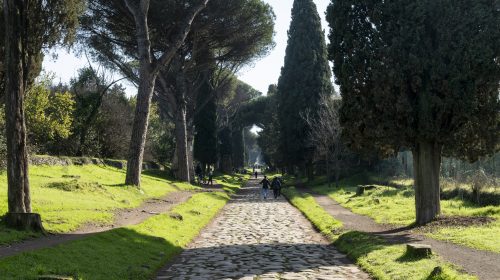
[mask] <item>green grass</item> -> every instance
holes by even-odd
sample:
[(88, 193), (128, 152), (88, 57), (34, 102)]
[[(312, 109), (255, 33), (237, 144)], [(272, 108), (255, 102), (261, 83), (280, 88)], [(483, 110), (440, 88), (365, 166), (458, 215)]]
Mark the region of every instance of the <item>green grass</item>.
[[(456, 268), (434, 255), (428, 258), (417, 258), (407, 255), (405, 245), (390, 245), (382, 239), (370, 234), (352, 231), (341, 234), (342, 230), (342, 223), (331, 216), (308, 194), (298, 192), (292, 187), (283, 190), (283, 192), (294, 206), (298, 208), (320, 231), (333, 241), (337, 248), (348, 255), (355, 262), (377, 279), (408, 280), (461, 280), (476, 279), (475, 277), (458, 272)], [(438, 266), (442, 268), (442, 272), (430, 278), (432, 270)]]
[[(144, 172), (141, 181), (141, 188), (123, 185), (126, 171), (103, 165), (71, 165), (67, 166), (30, 166), (30, 182), (33, 212), (41, 214), (44, 226), (49, 232), (62, 233), (71, 231), (88, 222), (107, 224), (112, 222), (113, 218), (112, 212), (117, 209), (138, 207), (141, 203), (150, 198), (160, 197), (177, 190), (172, 181), (161, 178), (166, 176), (160, 171)], [(32, 237), (33, 233), (23, 232), (6, 229), (4, 225), (0, 223), (0, 244), (6, 244)], [(7, 180), (5, 172), (0, 175), (0, 217), (7, 212)], [(181, 183), (174, 183), (178, 188), (187, 189), (193, 189), (192, 185)]]
[[(325, 185), (321, 185), (313, 187), (314, 191), (327, 195), (339, 202), (343, 206), (348, 208), (355, 213), (368, 216), (374, 219), (377, 223), (401, 226), (411, 225), (415, 221), (414, 190), (411, 186), (396, 188), (378, 185), (376, 189), (367, 191), (361, 196), (355, 196), (357, 184), (367, 184), (366, 181), (361, 183), (361, 178), (356, 177), (341, 181), (340, 188), (329, 188)], [(441, 200), (441, 206), (442, 214), (448, 216), (488, 216), (497, 220), (489, 224), (480, 226), (456, 227), (443, 227), (435, 228), (430, 232), (424, 232), (424, 234), (436, 239), (448, 241), (455, 243), (482, 250), (486, 250), (500, 253), (500, 206), (479, 206), (470, 202), (455, 198), (448, 200)], [(402, 185), (408, 185), (408, 182), (396, 182)]]
[(72, 276), (77, 279), (151, 279), (156, 270), (181, 251), (217, 213), (225, 204), (229, 198), (226, 193), (201, 193), (194, 195), (185, 203), (174, 208), (171, 212), (181, 214), (184, 220), (173, 219), (167, 214), (155, 216), (138, 225), (113, 230), (93, 235), (87, 238), (67, 243), (54, 247), (30, 252), (0, 260), (0, 274), (3, 279), (36, 279), (38, 275), (52, 274)]
[(241, 187), (242, 183), (246, 181), (250, 178), (250, 174), (236, 174), (232, 175), (222, 174), (217, 174), (214, 178), (215, 182), (218, 184), (222, 185), (224, 191), (225, 191), (229, 194), (235, 194), (237, 190)]
[(305, 215), (321, 233), (328, 237), (330, 240), (334, 240), (338, 235), (341, 232), (342, 224), (341, 222), (335, 219), (324, 210), (321, 206), (317, 204), (315, 200), (311, 195), (307, 194), (302, 194), (296, 191), (295, 187), (289, 187), (282, 190), (283, 194), (287, 197), (289, 201)]
[[(435, 255), (425, 258), (420, 258), (407, 255), (405, 245), (390, 245), (380, 238), (366, 233), (352, 231), (342, 235), (334, 243), (339, 250), (347, 254), (349, 258), (353, 260), (364, 269), (377, 279), (386, 280), (384, 279), (418, 280), (422, 279), (431, 280), (450, 280), (455, 279), (459, 280), (476, 279), (478, 278), (462, 273), (458, 272), (456, 268)], [(431, 273), (437, 265), (442, 268), (442, 272), (431, 277)]]

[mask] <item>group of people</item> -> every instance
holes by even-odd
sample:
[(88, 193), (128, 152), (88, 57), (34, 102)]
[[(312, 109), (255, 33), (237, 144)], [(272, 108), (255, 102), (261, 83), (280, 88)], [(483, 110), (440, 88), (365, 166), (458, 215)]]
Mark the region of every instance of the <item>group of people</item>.
[(206, 177), (203, 170), (200, 165), (201, 164), (198, 164), (195, 169), (195, 174), (199, 184), (204, 184), (213, 186), (213, 171), (209, 166), (208, 171), (208, 180), (206, 180)]
[(272, 189), (273, 191), (274, 198), (277, 199), (281, 194), (282, 182), (281, 178), (277, 177), (274, 177), (271, 182), (268, 179), (266, 175), (264, 175), (264, 179), (259, 183), (262, 185), (262, 197), (267, 200), (269, 189)]

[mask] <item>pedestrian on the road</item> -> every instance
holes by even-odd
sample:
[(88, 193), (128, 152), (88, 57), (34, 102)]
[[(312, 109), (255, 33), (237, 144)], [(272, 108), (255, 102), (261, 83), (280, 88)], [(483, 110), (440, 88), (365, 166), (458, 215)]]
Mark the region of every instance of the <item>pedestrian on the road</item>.
[(271, 188), (273, 189), (274, 198), (276, 199), (280, 196), (281, 192), (281, 183), (278, 177), (274, 177), (271, 184)]
[(213, 172), (211, 168), (209, 170), (208, 179), (207, 186), (208, 184), (212, 186), (213, 186)]
[(254, 173), (254, 174), (256, 180), (258, 176), (258, 172), (256, 170)]
[(201, 186), (202, 183), (203, 177), (203, 172), (201, 167), (200, 164), (198, 164), (195, 169), (195, 174), (198, 180), (198, 182)]
[(264, 176), (264, 179), (259, 183), (262, 184), (262, 195), (264, 199), (267, 199), (269, 187), (270, 187), (270, 182), (267, 178), (267, 176)]

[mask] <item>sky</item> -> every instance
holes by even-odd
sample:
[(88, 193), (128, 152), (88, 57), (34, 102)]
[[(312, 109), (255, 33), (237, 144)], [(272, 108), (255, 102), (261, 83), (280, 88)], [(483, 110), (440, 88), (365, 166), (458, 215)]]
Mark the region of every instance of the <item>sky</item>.
[[(267, 93), (267, 89), (270, 84), (277, 83), (284, 60), (287, 41), (287, 33), (290, 23), (293, 0), (263, 0), (272, 6), (276, 15), (275, 30), (275, 47), (268, 56), (245, 67), (237, 74), (240, 79), (263, 93)], [(78, 58), (73, 53), (63, 49), (54, 51), (57, 55), (57, 59), (52, 59), (48, 55), (43, 64), (45, 70), (54, 73), (56, 78), (55, 82), (69, 83), (70, 79), (76, 76), (78, 69), (87, 66), (87, 60), (84, 58)], [(322, 17), (322, 27), (326, 32), (328, 27), (325, 18), (325, 12), (331, 0), (314, 0), (317, 6), (319, 15)], [(124, 84), (128, 95), (136, 95), (136, 89), (130, 84)]]

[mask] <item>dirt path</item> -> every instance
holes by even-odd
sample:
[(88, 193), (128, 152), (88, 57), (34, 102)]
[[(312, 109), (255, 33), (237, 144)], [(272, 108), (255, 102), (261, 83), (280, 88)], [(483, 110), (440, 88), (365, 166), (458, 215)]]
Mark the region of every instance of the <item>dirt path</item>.
[(260, 197), (260, 189), (256, 180), (250, 180), (245, 187), (240, 190), (213, 221), (186, 250), (173, 261), (158, 272), (157, 279), (274, 279), (369, 279), (369, 276), (358, 268), (342, 254), (337, 251), (320, 233), (316, 232), (309, 221), (294, 207), (282, 198), (275, 200), (269, 198), (265, 200)]
[(347, 229), (361, 231), (375, 234), (382, 237), (390, 242), (395, 244), (416, 243), (423, 243), (431, 245), (434, 251), (445, 260), (460, 266), (467, 272), (471, 274), (476, 275), (483, 280), (496, 280), (500, 279), (500, 255), (492, 252), (478, 250), (446, 242), (433, 239), (411, 232), (409, 227), (396, 228), (385, 225), (378, 224), (369, 217), (353, 213), (348, 209), (343, 207), (336, 201), (325, 195), (311, 194), (322, 207), (331, 215), (342, 222)]
[(162, 213), (167, 212), (175, 206), (188, 200), (193, 193), (185, 191), (175, 191), (161, 198), (155, 198), (145, 201), (142, 205), (137, 208), (127, 209), (119, 209), (114, 212), (115, 218), (113, 223), (109, 225), (102, 225), (90, 223), (84, 225), (76, 231), (65, 234), (52, 234), (42, 237), (4, 246), (0, 246), (0, 258), (11, 256), (24, 252), (50, 247), (70, 241), (80, 239), (98, 233), (108, 231), (115, 228), (138, 224), (150, 217)]

